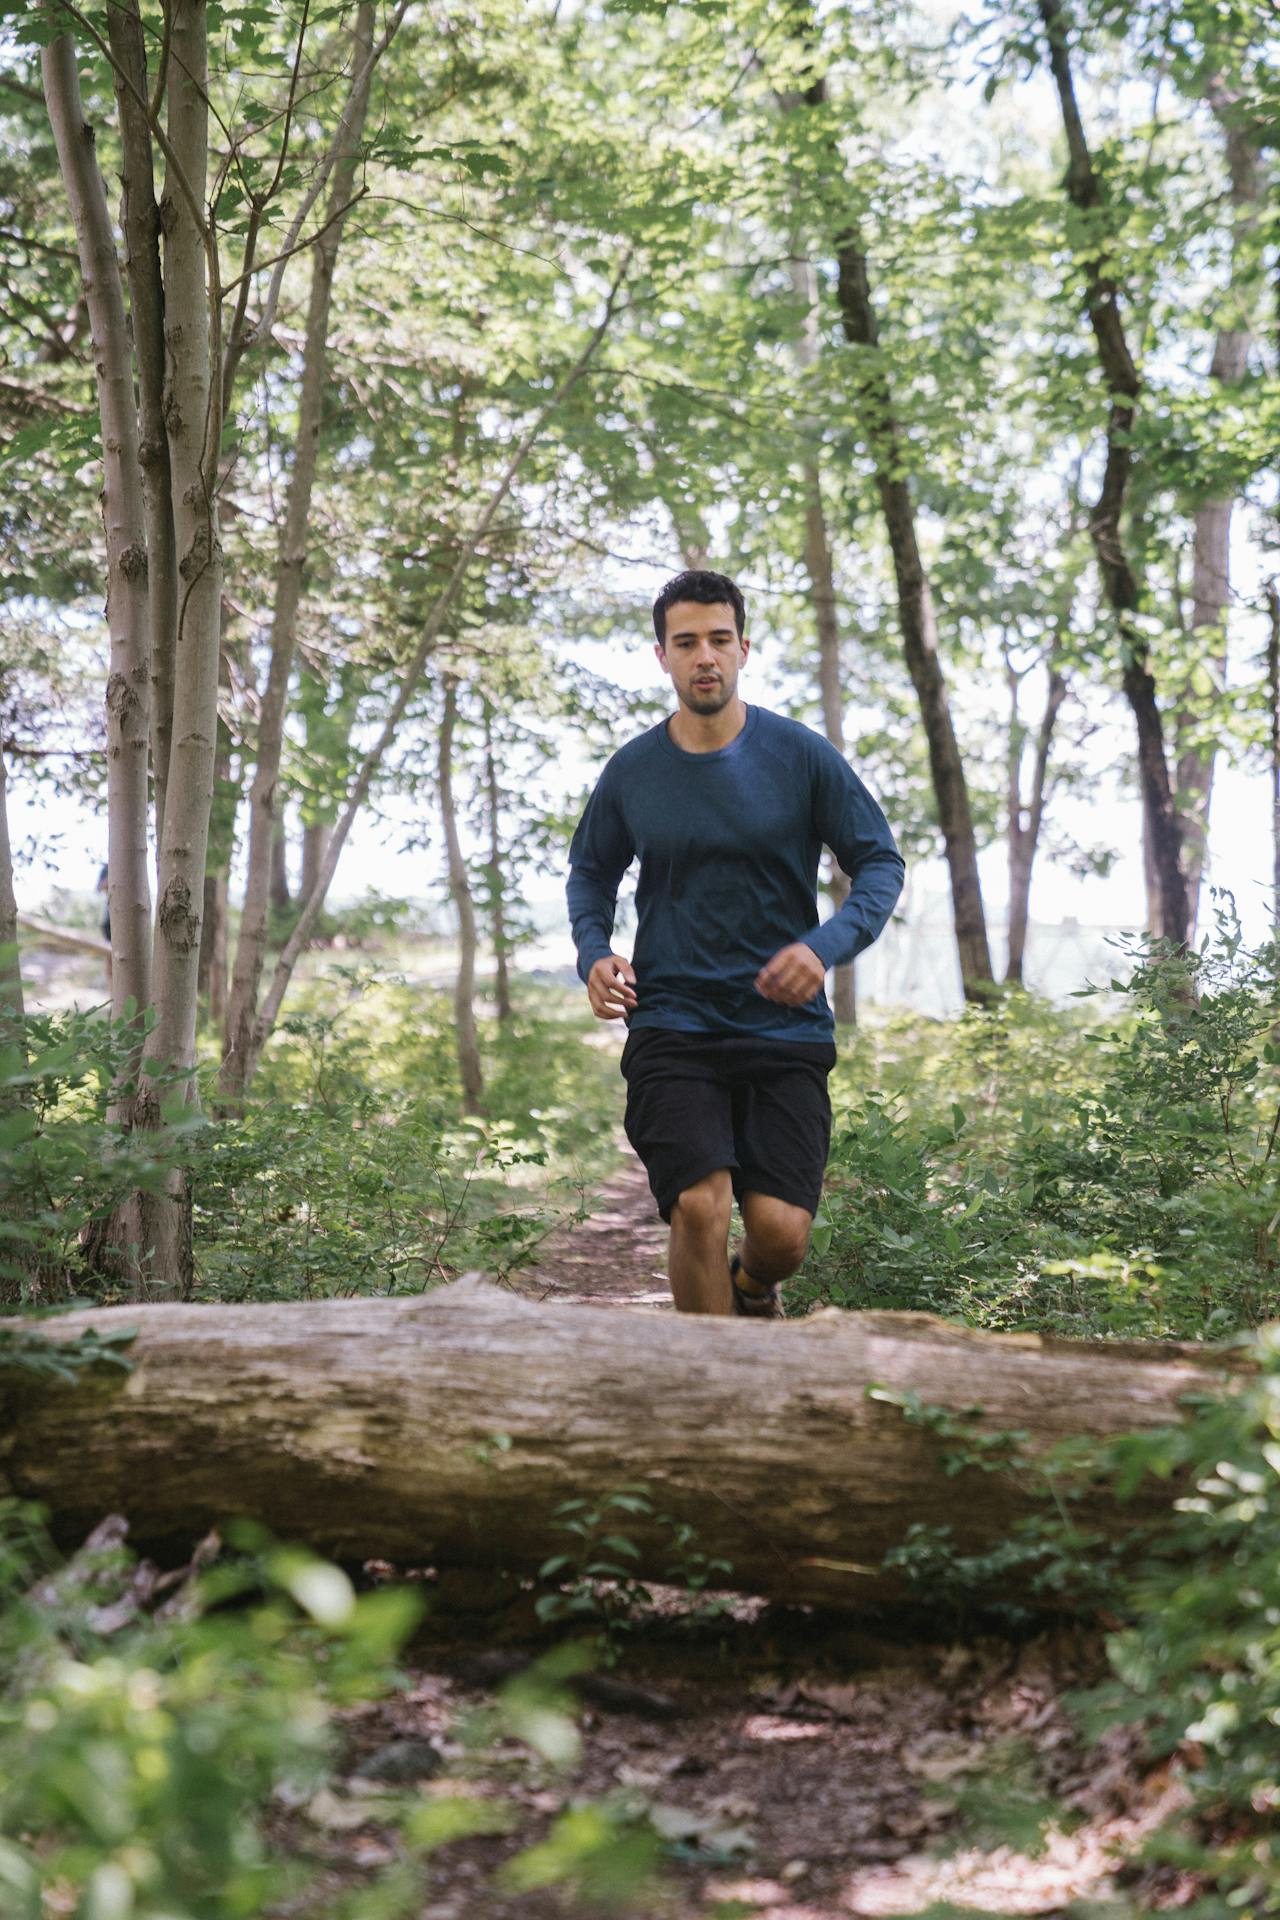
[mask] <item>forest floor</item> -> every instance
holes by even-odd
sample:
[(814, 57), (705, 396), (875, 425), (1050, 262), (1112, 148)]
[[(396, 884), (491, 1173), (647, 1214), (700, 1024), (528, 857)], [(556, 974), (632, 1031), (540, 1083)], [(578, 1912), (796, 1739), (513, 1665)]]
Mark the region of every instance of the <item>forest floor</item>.
[[(579, 1760), (566, 1771), (542, 1763), (490, 1713), (501, 1683), (557, 1644), (600, 1628), (592, 1619), (539, 1626), (527, 1591), (497, 1614), (483, 1581), (447, 1574), (411, 1651), (405, 1691), (349, 1715), (347, 1768), (361, 1771), (354, 1801), (330, 1794), (305, 1822), (305, 1850), (325, 1854), (335, 1888), (394, 1857), (394, 1839), (357, 1796), (361, 1780), (404, 1755), (428, 1795), (475, 1791), (504, 1800), (512, 1823), (506, 1833), (456, 1840), (433, 1855), (423, 1920), (544, 1920), (571, 1910), (563, 1889), (503, 1892), (493, 1882), (505, 1860), (544, 1837), (567, 1805), (594, 1800), (643, 1811), (668, 1843), (661, 1876), (621, 1910), (659, 1920), (856, 1920), (857, 1916), (1031, 1915), (1100, 1920), (1180, 1908), (1198, 1891), (1188, 1876), (1136, 1862), (1143, 1838), (1179, 1803), (1177, 1777), (1144, 1761), (1132, 1731), (1120, 1729), (1087, 1746), (1070, 1709), (1071, 1696), (1104, 1675), (1102, 1631), (1078, 1625), (1016, 1637), (962, 1633), (953, 1623), (934, 1638), (738, 1597), (652, 1587), (607, 1629), (604, 1657), (578, 1685)], [(552, 1236), (517, 1284), (536, 1299), (614, 1304), (627, 1311), (668, 1310), (664, 1230), (654, 1214), (643, 1171), (630, 1156), (601, 1189), (593, 1216)]]

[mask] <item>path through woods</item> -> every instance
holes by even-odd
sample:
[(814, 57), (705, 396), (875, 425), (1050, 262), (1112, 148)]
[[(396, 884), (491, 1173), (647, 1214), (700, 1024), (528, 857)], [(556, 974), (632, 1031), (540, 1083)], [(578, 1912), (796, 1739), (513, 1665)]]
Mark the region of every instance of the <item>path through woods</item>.
[[(646, 1894), (626, 1913), (661, 1920), (705, 1920), (731, 1913), (771, 1920), (846, 1920), (895, 1915), (1033, 1915), (1088, 1920), (1182, 1906), (1193, 1888), (1177, 1871), (1120, 1864), (1175, 1804), (1179, 1788), (1167, 1769), (1144, 1764), (1132, 1733), (1120, 1729), (1086, 1750), (1062, 1705), (1064, 1695), (1103, 1676), (1101, 1633), (1079, 1626), (1026, 1638), (966, 1637), (952, 1625), (933, 1640), (898, 1638), (813, 1612), (729, 1596), (698, 1600), (676, 1586), (658, 1589), (610, 1635), (611, 1652), (583, 1687), (581, 1763), (567, 1780), (521, 1764), (519, 1743), (507, 1743), (507, 1786), (519, 1818), (510, 1834), (462, 1840), (435, 1855), (423, 1920), (549, 1920), (568, 1911), (556, 1892), (494, 1893), (490, 1879), (504, 1858), (542, 1837), (569, 1800), (627, 1793), (646, 1807), (675, 1850), (663, 1890)], [(591, 1621), (538, 1633), (528, 1592), (496, 1614), (488, 1576), (443, 1575), (403, 1693), (350, 1716), (348, 1768), (374, 1768), (404, 1740), (425, 1742), (426, 1765), (467, 1764), (463, 1728), (503, 1679)], [(552, 1235), (517, 1285), (533, 1298), (668, 1311), (664, 1235), (639, 1165), (630, 1155), (601, 1188), (590, 1219)], [(390, 1858), (391, 1836), (373, 1818), (352, 1832), (352, 1808), (339, 1796), (296, 1818), (298, 1844), (314, 1847), (318, 1825), (337, 1889)], [(644, 1459), (618, 1460), (618, 1485), (644, 1482)], [(750, 1445), (750, 1409), (743, 1408), (743, 1445)]]

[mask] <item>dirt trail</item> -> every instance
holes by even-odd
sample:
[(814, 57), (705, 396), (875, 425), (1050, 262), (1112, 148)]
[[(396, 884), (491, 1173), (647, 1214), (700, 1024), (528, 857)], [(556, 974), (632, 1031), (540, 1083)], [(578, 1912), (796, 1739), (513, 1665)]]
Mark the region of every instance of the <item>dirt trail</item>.
[(606, 1304), (628, 1307), (671, 1308), (666, 1268), (667, 1231), (655, 1209), (644, 1168), (620, 1134), (617, 1145), (624, 1157), (621, 1167), (600, 1187), (589, 1218), (556, 1231), (543, 1243), (538, 1261), (516, 1277), (520, 1290), (536, 1298), (572, 1304)]

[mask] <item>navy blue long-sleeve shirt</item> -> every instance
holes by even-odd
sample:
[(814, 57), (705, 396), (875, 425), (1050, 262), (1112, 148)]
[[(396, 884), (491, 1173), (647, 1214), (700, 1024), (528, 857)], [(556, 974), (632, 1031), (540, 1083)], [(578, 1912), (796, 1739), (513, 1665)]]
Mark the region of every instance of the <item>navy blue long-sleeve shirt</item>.
[[(753, 986), (760, 969), (782, 946), (803, 941), (831, 969), (870, 946), (886, 924), (901, 890), (905, 867), (881, 809), (844, 759), (824, 738), (795, 721), (751, 705), (743, 729), (726, 747), (707, 753), (685, 752), (670, 738), (665, 721), (622, 747), (606, 764), (572, 839), (567, 896), (580, 976), (585, 982), (595, 961), (611, 953), (617, 888), (633, 857), (640, 856), (634, 958), (637, 1004), (628, 1025), (818, 1041), (831, 1037), (834, 1023), (824, 992), (800, 1008), (766, 1000)], [(819, 923), (815, 890), (822, 845), (829, 846), (852, 883), (846, 902), (826, 923)]]

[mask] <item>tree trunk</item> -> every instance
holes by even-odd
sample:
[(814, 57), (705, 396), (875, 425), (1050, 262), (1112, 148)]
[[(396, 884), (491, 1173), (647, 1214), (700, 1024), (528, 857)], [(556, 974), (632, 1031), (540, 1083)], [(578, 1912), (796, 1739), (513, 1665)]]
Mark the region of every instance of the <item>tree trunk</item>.
[[(1229, 494), (1203, 501), (1194, 514), (1191, 630), (1200, 643), (1196, 651), (1213, 661), (1219, 685), (1225, 685), (1227, 672), (1226, 620), (1230, 602), (1230, 533), (1234, 501)], [(1174, 745), (1189, 906), (1189, 939), (1195, 939), (1203, 868), (1206, 855), (1216, 752), (1199, 737), (1205, 700), (1190, 686), (1183, 689), (1178, 708)], [(1231, 186), (1232, 229), (1230, 298), (1244, 300), (1246, 244), (1255, 232), (1265, 188), (1255, 136), (1234, 121), (1230, 94), (1216, 78), (1206, 91), (1224, 135)], [(1210, 367), (1210, 380), (1219, 387), (1237, 387), (1245, 376), (1252, 334), (1247, 322), (1218, 329)]]
[(491, 935), (495, 958), (495, 989), (497, 1016), (500, 1022), (510, 1020), (512, 1013), (503, 859), (500, 830), (500, 797), (492, 732), (493, 712), (491, 703), (486, 699), (483, 704), (486, 799), (489, 834), (489, 875)]
[(151, 748), (157, 864), (163, 839), (163, 817), (171, 752), (177, 611), (177, 570), (168, 444), (164, 422), (165, 339), (163, 278), (160, 254), (160, 214), (155, 198), (151, 128), (147, 118), (148, 68), (138, 0), (118, 0), (106, 10), (122, 148), (120, 225), (125, 241), (139, 418), (138, 454), (146, 529)]
[(439, 795), (446, 846), (450, 890), (458, 914), (460, 950), (454, 997), (455, 1035), (465, 1111), (471, 1115), (483, 1112), (484, 1085), (475, 1023), (474, 1002), (477, 938), (475, 907), (459, 836), (452, 784), (452, 753), (457, 711), (457, 681), (453, 675), (444, 676), (444, 703), (439, 739), (438, 770)]
[(282, 810), (277, 816), (273, 833), (271, 860), (270, 903), (273, 910), (280, 913), (287, 912), (291, 904), (287, 865), (287, 824)]
[(1048, 690), (1037, 733), (1029, 796), (1023, 800), (1022, 773), (1026, 737), (1019, 713), (1020, 677), (1010, 663), (1008, 667), (1011, 707), (1008, 777), (1009, 922), (1006, 984), (1024, 985), (1025, 948), (1029, 921), (1029, 903), (1034, 864), (1043, 820), (1048, 780), (1048, 764), (1057, 717), (1067, 693), (1066, 681), (1056, 664), (1061, 642), (1061, 630), (1055, 635), (1048, 662)]
[(314, 245), (310, 299), (306, 326), (297, 434), (274, 588), (271, 650), (266, 684), (259, 703), (255, 767), (249, 798), (247, 880), (227, 1010), (220, 1087), (225, 1095), (241, 1097), (247, 1081), (268, 929), (278, 779), (288, 690), (294, 657), (328, 362), (327, 349), (333, 282), (346, 209), (351, 199), (371, 87), (375, 0), (361, 0), (353, 32), (353, 86), (341, 118), (325, 225)]
[[(146, 1042), (145, 1057), (154, 1074), (143, 1076), (136, 1123), (159, 1128), (165, 1069), (178, 1070), (172, 1088), (182, 1090), (181, 1070), (194, 1068), (201, 925), (217, 731), (222, 569), (216, 490), (222, 418), (215, 248), (205, 217), (208, 159), (207, 39), (204, 0), (172, 0), (167, 124), (170, 158), (162, 204), (165, 245), (165, 332), (167, 355), (164, 419), (168, 440), (179, 597), (175, 660), (172, 745), (167, 777), (154, 950), (156, 1022)], [(191, 1274), (191, 1202), (183, 1179), (175, 1173), (164, 1193), (141, 1195), (142, 1227), (137, 1284), (150, 1297), (178, 1298), (189, 1289)]]
[(950, 877), (955, 931), (966, 998), (982, 1003), (993, 976), (967, 782), (950, 712), (949, 699), (939, 654), (936, 621), (932, 598), (917, 539), (914, 505), (908, 480), (906, 448), (880, 355), (877, 324), (871, 301), (866, 258), (858, 236), (847, 228), (837, 241), (839, 303), (847, 340), (861, 349), (865, 368), (860, 380), (863, 403), (862, 434), (874, 461), (877, 490), (892, 552), (904, 655), (918, 700), (928, 748), (932, 780)]
[(1189, 926), (1188, 892), (1182, 858), (1182, 838), (1147, 642), (1134, 617), (1141, 607), (1141, 588), (1126, 548), (1122, 526), (1132, 465), (1132, 445), (1141, 381), (1128, 344), (1120, 311), (1118, 284), (1105, 268), (1106, 252), (1097, 229), (1103, 201), (1077, 104), (1068, 51), (1066, 18), (1059, 0), (1038, 0), (1069, 153), (1065, 190), (1074, 207), (1084, 216), (1089, 243), (1082, 250), (1080, 263), (1086, 286), (1086, 306), (1110, 400), (1103, 481), (1090, 518), (1090, 531), (1107, 599), (1117, 620), (1124, 692), (1133, 714), (1138, 738), (1138, 771), (1152, 865), (1158, 880), (1160, 937), (1180, 947), (1186, 944)]
[(1280, 585), (1273, 579), (1267, 583), (1266, 592), (1269, 621), (1267, 663), (1272, 801), (1273, 879), (1273, 928), (1275, 937), (1280, 939)]
[[(932, 599), (919, 548), (904, 433), (895, 410), (871, 298), (865, 249), (855, 225), (844, 221), (833, 239), (837, 268), (837, 301), (845, 339), (859, 351), (855, 365), (862, 404), (858, 430), (873, 464), (878, 495), (893, 559), (903, 653), (919, 704), (951, 888), (954, 927), (965, 998), (983, 1004), (994, 981), (967, 782), (951, 716)], [(781, 96), (783, 107), (826, 111), (829, 99), (826, 76), (818, 72), (802, 91)], [(792, 33), (811, 47), (815, 32), (814, 10), (807, 3), (793, 18)], [(833, 135), (827, 141), (833, 179), (843, 177), (843, 156)]]
[[(844, 699), (840, 633), (837, 612), (832, 552), (822, 494), (820, 465), (808, 458), (802, 464), (805, 510), (805, 561), (818, 644), (818, 680), (825, 736), (843, 757), (845, 750), (843, 718)], [(816, 363), (818, 290), (812, 264), (808, 260), (793, 259), (789, 265), (796, 294), (805, 301), (805, 317), (795, 356), (802, 370)], [(857, 1022), (855, 967), (852, 961), (834, 969), (832, 1008), (836, 1024), (853, 1028)], [(848, 896), (849, 880), (832, 858), (828, 889), (837, 913)]]
[[(198, 981), (198, 994), (212, 1030), (221, 1033), (225, 1019), (228, 977), (229, 870), (234, 851), (236, 820), (241, 795), (231, 733), (220, 704), (219, 708), (204, 889)], [(229, 646), (220, 647), (219, 685), (229, 704), (231, 694), (232, 670)], [(229, 611), (224, 602), (223, 622)]]
[[(64, 1538), (79, 1538), (107, 1512), (123, 1512), (140, 1547), (169, 1554), (236, 1514), (346, 1560), (381, 1557), (403, 1566), (467, 1564), (533, 1573), (548, 1555), (574, 1549), (556, 1508), (642, 1481), (652, 1509), (608, 1522), (634, 1542), (638, 1577), (671, 1578), (674, 1527), (687, 1523), (697, 1552), (729, 1562), (724, 1587), (857, 1611), (899, 1600), (904, 1588), (878, 1569), (912, 1524), (949, 1528), (956, 1553), (976, 1554), (1004, 1544), (1017, 1520), (1055, 1511), (1046, 1478), (1025, 1462), (1012, 1472), (945, 1469), (959, 1446), (904, 1418), (891, 1393), (954, 1411), (976, 1434), (1024, 1430), (1028, 1463), (1062, 1440), (1098, 1438), (1181, 1422), (1186, 1396), (1227, 1390), (1239, 1360), (1205, 1347), (1069, 1341), (969, 1332), (922, 1314), (827, 1311), (783, 1326), (532, 1302), (471, 1277), (420, 1298), (120, 1309), (62, 1315), (41, 1328), (52, 1341), (136, 1327), (129, 1372), (98, 1368), (71, 1387), (16, 1370), (0, 1373), (0, 1492), (47, 1506)], [(1124, 1504), (1096, 1477), (1069, 1511), (1081, 1528), (1125, 1544), (1167, 1513), (1179, 1487), (1149, 1477)], [(1019, 1594), (1017, 1572), (1001, 1576), (1000, 1600)]]
[(0, 744), (0, 1045), (11, 1046), (21, 1033), (24, 1014), (24, 1002), (18, 938), (18, 919), (7, 811), (7, 780), (3, 750)]
[(305, 822), (302, 829), (302, 859), (300, 899), (308, 899), (318, 885), (327, 852), (330, 829), (324, 822)]
[(107, 563), (107, 618), (112, 652), (106, 698), (108, 749), (108, 900), (111, 924), (113, 1013), (119, 1019), (131, 1002), (134, 1010), (144, 1010), (151, 1002), (151, 900), (148, 867), (148, 566), (146, 520), (139, 464), (131, 347), (114, 236), (92, 131), (84, 119), (74, 38), (66, 33), (42, 49), (41, 63), (45, 95), (63, 181), (73, 218), (94, 349), (103, 453), (103, 509)]

